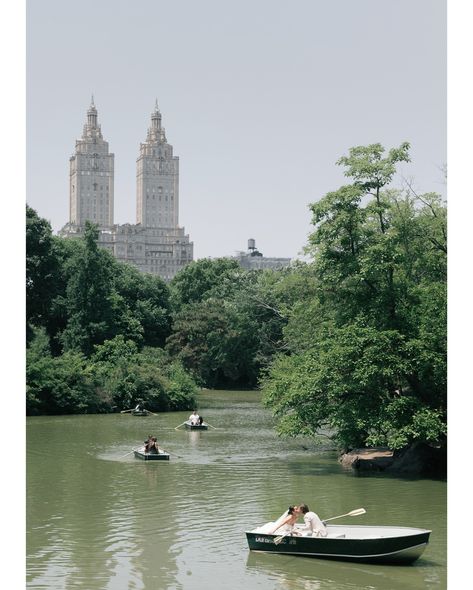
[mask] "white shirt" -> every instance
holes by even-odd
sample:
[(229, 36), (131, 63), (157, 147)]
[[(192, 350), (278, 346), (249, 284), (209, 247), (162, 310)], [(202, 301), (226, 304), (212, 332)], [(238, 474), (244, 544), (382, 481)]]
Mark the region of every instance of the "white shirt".
[(197, 413), (193, 413), (189, 418), (192, 424), (196, 424), (199, 420), (199, 415)]
[(308, 511), (304, 516), (304, 532), (308, 532), (316, 536), (320, 536), (324, 537), (327, 536), (327, 531), (326, 527), (319, 518), (318, 515), (311, 511)]

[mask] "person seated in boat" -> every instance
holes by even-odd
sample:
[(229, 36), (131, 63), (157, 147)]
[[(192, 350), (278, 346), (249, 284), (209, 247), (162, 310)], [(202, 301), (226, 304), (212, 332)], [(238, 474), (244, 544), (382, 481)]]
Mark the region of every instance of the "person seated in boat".
[(144, 409), (144, 407), (142, 402), (138, 402), (134, 410), (135, 411), (143, 411)]
[(203, 417), (201, 416), (199, 416), (198, 423), (201, 427), (203, 423)]
[(189, 420), (192, 426), (193, 425), (197, 425), (199, 422), (199, 416), (197, 412), (197, 410), (194, 410), (192, 414), (190, 415)]
[(152, 438), (152, 436), (150, 433), (147, 438), (144, 442), (144, 452), (148, 452), (148, 446)]
[(301, 504), (299, 507), (300, 512), (303, 516), (304, 520), (304, 527), (301, 531), (304, 536), (327, 537), (327, 528), (325, 524), (321, 521), (317, 514), (310, 510), (307, 504)]
[(159, 454), (159, 448), (157, 442), (157, 438), (155, 437), (151, 437), (150, 441), (149, 441), (147, 446), (148, 448), (146, 452), (150, 454)]
[(300, 515), (300, 508), (296, 505), (292, 505), (294, 506), (289, 506), (288, 510), (283, 517), (280, 517), (268, 531), (265, 532), (268, 534), (298, 534), (294, 529), (296, 523)]

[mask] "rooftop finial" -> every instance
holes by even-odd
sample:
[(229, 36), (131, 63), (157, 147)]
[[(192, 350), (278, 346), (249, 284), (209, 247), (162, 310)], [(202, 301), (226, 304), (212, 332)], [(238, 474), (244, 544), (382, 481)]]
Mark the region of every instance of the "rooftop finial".
[(91, 99), (91, 106), (95, 106), (94, 101), (94, 96), (92, 92)]

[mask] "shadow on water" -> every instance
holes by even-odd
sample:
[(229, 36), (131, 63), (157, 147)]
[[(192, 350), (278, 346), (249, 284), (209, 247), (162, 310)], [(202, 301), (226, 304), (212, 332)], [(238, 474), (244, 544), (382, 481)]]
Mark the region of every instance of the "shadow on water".
[(362, 589), (377, 590), (414, 590), (426, 588), (426, 581), (430, 580), (436, 586), (435, 579), (426, 568), (432, 565), (427, 561), (422, 559), (412, 565), (407, 566), (391, 565), (362, 564), (331, 560), (325, 560), (300, 556), (274, 555), (255, 552), (250, 552), (247, 559), (246, 566), (249, 572), (262, 573), (273, 577), (274, 581), (279, 585), (274, 588), (282, 588), (312, 590), (358, 590)]

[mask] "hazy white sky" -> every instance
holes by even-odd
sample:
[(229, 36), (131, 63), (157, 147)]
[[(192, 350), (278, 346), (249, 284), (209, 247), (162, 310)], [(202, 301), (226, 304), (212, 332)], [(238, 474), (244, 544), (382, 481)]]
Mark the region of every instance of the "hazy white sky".
[(250, 236), (265, 255), (295, 257), (305, 244), (312, 225), (308, 205), (346, 182), (336, 160), (352, 146), (380, 142), (388, 149), (406, 140), (412, 143), (412, 163), (401, 166), (403, 175), (414, 180), (415, 190), (446, 193), (442, 168), (446, 162), (446, 0), (240, 0), (236, 1), (86, 0), (28, 0), (27, 5), (27, 203), (58, 230), (69, 220), (68, 166), (93, 93), (103, 134), (115, 156), (115, 223), (135, 222), (135, 175), (139, 144), (145, 137), (154, 103), (157, 97), (168, 139), (180, 161), (180, 222), (194, 243), (195, 258), (228, 255), (245, 248)]

